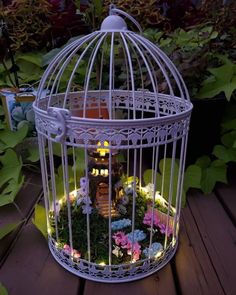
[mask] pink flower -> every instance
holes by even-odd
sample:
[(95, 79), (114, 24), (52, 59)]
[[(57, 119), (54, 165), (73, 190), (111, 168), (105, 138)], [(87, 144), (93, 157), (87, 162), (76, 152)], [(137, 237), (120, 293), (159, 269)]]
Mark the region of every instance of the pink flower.
[(78, 251), (74, 249), (73, 252), (73, 257), (77, 259), (81, 257), (81, 255)]
[[(141, 252), (141, 245), (137, 242), (136, 241), (133, 245), (133, 260), (137, 261), (139, 259)], [(129, 250), (127, 252), (128, 255), (131, 255), (132, 254), (131, 250), (132, 252), (132, 243), (131, 246)]]
[[(160, 230), (161, 233), (164, 234), (166, 233), (166, 224), (160, 223), (159, 222), (158, 226)], [(168, 238), (172, 233), (172, 229), (169, 227), (168, 226), (167, 233)]]
[(72, 253), (72, 249), (69, 245), (65, 244), (63, 247), (65, 253), (69, 255)]
[(132, 246), (132, 244), (130, 240), (129, 240), (127, 236), (126, 235), (127, 241), (124, 245), (122, 245), (123, 250), (124, 249), (126, 249), (130, 250)]
[[(117, 246), (121, 246), (122, 249), (127, 249), (127, 254), (130, 255), (131, 255), (132, 251), (132, 243), (128, 238), (128, 237), (124, 232), (120, 231), (118, 232), (117, 232), (113, 235), (113, 239), (114, 239)], [(135, 260), (135, 261), (139, 259), (141, 252), (140, 247), (141, 249), (141, 244), (140, 246), (138, 242), (135, 242), (133, 245), (133, 260)]]
[(128, 239), (124, 232), (120, 231), (119, 231), (113, 235), (113, 239), (115, 240), (115, 244), (118, 246), (122, 245), (121, 246), (123, 249), (123, 246), (127, 244), (128, 240)]
[[(144, 224), (151, 226), (152, 220), (152, 210), (148, 211), (145, 214), (143, 221)], [(160, 219), (159, 219), (156, 211), (154, 211), (153, 218), (153, 225), (158, 226), (160, 222)]]
[(76, 249), (72, 249), (69, 245), (65, 244), (63, 247), (64, 252), (68, 255), (71, 255), (71, 253), (73, 257), (78, 259), (79, 257), (80, 259), (81, 255)]

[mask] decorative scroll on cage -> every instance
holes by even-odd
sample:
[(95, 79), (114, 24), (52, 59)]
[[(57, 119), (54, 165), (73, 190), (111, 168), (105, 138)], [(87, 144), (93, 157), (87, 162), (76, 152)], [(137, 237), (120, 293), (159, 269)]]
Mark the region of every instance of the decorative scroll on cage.
[(135, 19), (111, 5), (110, 14), (102, 23), (101, 29), (74, 41), (60, 51), (47, 68), (42, 78), (34, 106), (36, 123), (38, 134), (45, 204), (47, 219), (49, 246), (53, 256), (64, 268), (83, 278), (105, 282), (121, 282), (135, 280), (146, 276), (158, 270), (166, 264), (175, 253), (178, 239), (179, 221), (183, 191), (183, 180), (189, 123), (192, 107), (184, 81), (174, 65), (158, 47), (141, 35), (127, 29), (126, 23), (120, 15), (129, 19), (141, 30)]

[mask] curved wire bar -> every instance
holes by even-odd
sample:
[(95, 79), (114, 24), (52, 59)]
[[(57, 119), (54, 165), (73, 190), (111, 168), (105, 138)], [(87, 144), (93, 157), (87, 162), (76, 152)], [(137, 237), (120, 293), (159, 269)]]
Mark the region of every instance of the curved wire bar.
[[(138, 51), (144, 62), (147, 70), (149, 74), (149, 76), (151, 81), (154, 94), (155, 98), (158, 103), (159, 100), (158, 93), (158, 89), (156, 87), (154, 79), (152, 74), (151, 69), (143, 53), (138, 45), (135, 41), (135, 40), (130, 39), (133, 43), (135, 47)], [(160, 114), (159, 109), (159, 104), (157, 104), (157, 115), (159, 118)], [(135, 104), (135, 100), (133, 100), (134, 105)]]
[[(38, 103), (40, 100), (42, 93), (45, 89), (45, 84), (50, 75), (51, 74), (51, 78), (52, 78), (56, 70), (60, 65), (63, 60), (67, 55), (68, 52), (70, 52), (70, 50), (74, 50), (75, 47), (76, 49), (76, 50), (72, 52), (76, 52), (80, 46), (86, 42), (95, 35), (98, 33), (93, 33), (91, 34), (83, 37), (73, 42), (66, 47), (61, 50), (58, 55), (56, 55), (47, 68), (44, 73), (39, 84), (39, 88), (37, 98), (38, 96), (38, 100), (36, 100), (36, 107), (37, 105), (38, 107)], [(46, 87), (47, 90), (49, 88), (47, 87)], [(53, 73), (52, 75), (51, 73), (52, 71)]]

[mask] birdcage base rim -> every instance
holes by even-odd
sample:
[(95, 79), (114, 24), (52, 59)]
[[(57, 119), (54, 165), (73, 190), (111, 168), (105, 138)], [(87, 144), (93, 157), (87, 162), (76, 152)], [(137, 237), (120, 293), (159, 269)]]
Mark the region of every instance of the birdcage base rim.
[(49, 239), (48, 243), (50, 252), (56, 261), (65, 269), (78, 277), (92, 281), (106, 283), (121, 283), (134, 281), (142, 279), (151, 275), (162, 269), (162, 268), (168, 264), (175, 254), (177, 250), (178, 246), (178, 240), (176, 240), (175, 245), (171, 247), (168, 251), (168, 253), (165, 253), (163, 257), (161, 262), (156, 262), (150, 269), (148, 268), (143, 272), (142, 273), (126, 275), (125, 277), (111, 277), (103, 276), (99, 277), (95, 276), (92, 274), (87, 274), (82, 272), (82, 271), (74, 269), (74, 268), (66, 263), (67, 259), (69, 262), (69, 258), (60, 259), (58, 250)]

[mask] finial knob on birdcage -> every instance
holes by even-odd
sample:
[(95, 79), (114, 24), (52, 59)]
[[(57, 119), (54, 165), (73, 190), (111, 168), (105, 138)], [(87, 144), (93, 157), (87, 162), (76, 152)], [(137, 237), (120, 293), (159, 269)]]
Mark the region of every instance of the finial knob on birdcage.
[(118, 31), (127, 30), (127, 25), (123, 18), (120, 16), (116, 14), (116, 9), (115, 5), (111, 4), (110, 6), (109, 15), (103, 21), (101, 25), (101, 30), (106, 31)]

